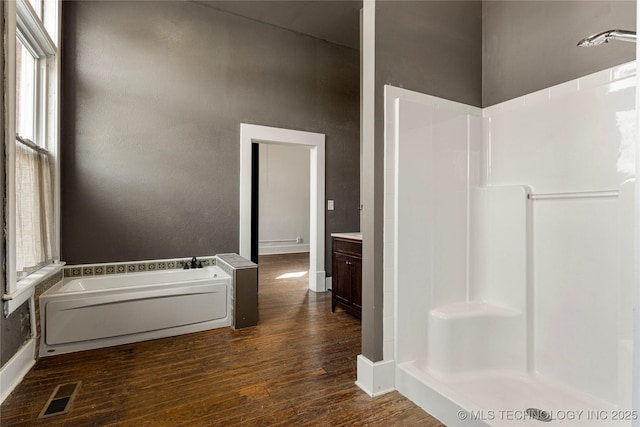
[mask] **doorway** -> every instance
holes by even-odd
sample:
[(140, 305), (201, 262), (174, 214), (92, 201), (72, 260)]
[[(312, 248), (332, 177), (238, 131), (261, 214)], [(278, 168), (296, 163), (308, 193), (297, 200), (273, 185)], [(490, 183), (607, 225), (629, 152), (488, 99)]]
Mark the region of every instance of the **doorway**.
[(325, 267), (325, 224), (324, 211), (325, 189), (325, 135), (316, 133), (242, 123), (240, 131), (240, 234), (239, 251), (240, 255), (248, 259), (256, 257), (258, 240), (257, 231), (257, 194), (256, 175), (254, 165), (257, 161), (256, 150), (257, 144), (276, 144), (283, 145), (304, 146), (309, 148), (310, 173), (309, 264), (309, 289), (315, 292), (322, 292), (326, 290)]

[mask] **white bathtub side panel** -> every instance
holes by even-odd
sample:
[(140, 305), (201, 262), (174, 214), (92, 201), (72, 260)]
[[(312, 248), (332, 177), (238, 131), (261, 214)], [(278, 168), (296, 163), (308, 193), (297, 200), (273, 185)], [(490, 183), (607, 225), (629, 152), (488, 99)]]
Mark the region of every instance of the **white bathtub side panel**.
[(134, 334), (101, 339), (84, 341), (66, 344), (56, 345), (50, 346), (45, 343), (44, 335), (41, 335), (39, 356), (44, 357), (102, 348), (127, 344), (193, 333), (232, 326), (231, 317), (228, 316), (221, 319), (181, 326), (138, 333)]
[(45, 341), (48, 346), (115, 337), (181, 326), (221, 319), (227, 316), (227, 285), (208, 285), (172, 293), (148, 291), (141, 291), (118, 295), (98, 297), (87, 296), (68, 300), (56, 300), (45, 302)]

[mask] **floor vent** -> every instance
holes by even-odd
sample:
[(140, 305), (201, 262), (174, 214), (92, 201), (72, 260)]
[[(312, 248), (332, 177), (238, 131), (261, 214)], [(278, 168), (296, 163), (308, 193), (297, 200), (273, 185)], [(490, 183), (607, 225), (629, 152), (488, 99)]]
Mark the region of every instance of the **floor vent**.
[(530, 417), (535, 420), (544, 422), (548, 422), (552, 421), (552, 417), (550, 413), (546, 411), (536, 408), (529, 408), (524, 412)]
[(47, 418), (52, 416), (64, 414), (68, 413), (75, 398), (81, 386), (81, 382), (76, 382), (72, 383), (69, 383), (57, 386), (42, 410), (37, 419)]

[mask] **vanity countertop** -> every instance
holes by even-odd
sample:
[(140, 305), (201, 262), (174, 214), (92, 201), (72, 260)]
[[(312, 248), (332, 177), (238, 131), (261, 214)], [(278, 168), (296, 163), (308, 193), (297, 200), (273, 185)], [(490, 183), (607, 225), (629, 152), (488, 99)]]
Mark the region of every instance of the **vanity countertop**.
[(331, 237), (343, 238), (346, 239), (362, 241), (362, 233), (360, 232), (351, 232), (349, 233), (333, 233), (332, 232)]

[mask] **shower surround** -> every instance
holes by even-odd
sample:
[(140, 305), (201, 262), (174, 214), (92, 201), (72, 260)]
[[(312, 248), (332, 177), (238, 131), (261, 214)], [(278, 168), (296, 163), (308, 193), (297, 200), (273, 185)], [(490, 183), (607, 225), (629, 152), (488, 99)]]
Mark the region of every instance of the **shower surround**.
[(535, 408), (554, 423), (577, 425), (630, 425), (640, 414), (633, 412), (631, 397), (633, 337), (633, 249), (636, 122), (635, 109), (635, 61), (484, 109), (481, 109), (390, 86), (385, 87), (385, 188), (384, 365), (395, 367), (385, 381), (448, 425), (540, 425), (526, 409)]

